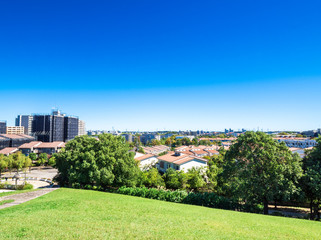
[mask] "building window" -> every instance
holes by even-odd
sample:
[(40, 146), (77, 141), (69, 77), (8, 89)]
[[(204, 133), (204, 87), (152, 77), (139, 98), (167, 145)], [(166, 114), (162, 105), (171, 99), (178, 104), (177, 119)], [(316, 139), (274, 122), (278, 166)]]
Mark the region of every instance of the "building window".
[(162, 160), (160, 163), (160, 168), (164, 168), (164, 162)]

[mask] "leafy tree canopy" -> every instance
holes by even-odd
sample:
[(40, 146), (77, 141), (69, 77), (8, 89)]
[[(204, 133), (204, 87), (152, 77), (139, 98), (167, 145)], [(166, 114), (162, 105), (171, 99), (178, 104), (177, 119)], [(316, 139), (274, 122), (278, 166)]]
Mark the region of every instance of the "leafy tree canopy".
[(129, 145), (123, 137), (119, 136), (114, 136), (110, 134), (100, 134), (98, 140), (85, 136), (77, 137), (66, 144), (65, 150), (55, 155), (56, 161), (56, 167), (59, 173), (57, 179), (62, 186), (70, 186), (81, 187), (87, 184), (94, 185), (104, 188), (111, 186), (135, 186), (138, 178), (139, 169), (134, 159), (134, 153), (129, 152)]
[(264, 203), (264, 213), (268, 214), (268, 202), (281, 197), (287, 199), (297, 190), (296, 185), (302, 173), (301, 160), (297, 154), (293, 155), (284, 143), (279, 143), (263, 132), (247, 132), (243, 135), (239, 136), (235, 144), (230, 147), (225, 156), (224, 176), (229, 179), (228, 183), (231, 191), (235, 191), (235, 195), (243, 199), (248, 202), (255, 203)]
[(302, 178), (301, 183), (302, 188), (306, 195), (306, 197), (310, 200), (311, 216), (311, 220), (316, 218), (320, 219), (320, 210), (319, 212), (321, 201), (321, 138), (318, 138), (316, 147), (311, 151), (307, 151), (304, 159), (303, 160), (303, 169), (304, 173)]

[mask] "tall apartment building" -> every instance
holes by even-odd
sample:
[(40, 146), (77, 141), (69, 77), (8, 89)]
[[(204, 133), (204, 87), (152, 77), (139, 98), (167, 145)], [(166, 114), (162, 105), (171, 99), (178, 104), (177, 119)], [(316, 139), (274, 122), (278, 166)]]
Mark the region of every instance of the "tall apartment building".
[(57, 142), (55, 141), (65, 142), (70, 140), (79, 135), (79, 119), (76, 117), (66, 116), (65, 114), (61, 114), (58, 110), (52, 112), (52, 114), (36, 114), (31, 116), (25, 115), (19, 115), (16, 120), (16, 125), (24, 125), (28, 127), (28, 133), (36, 138), (37, 141), (48, 142)]
[(78, 135), (81, 136), (86, 135), (86, 131), (85, 122), (81, 120), (79, 120), (78, 131)]
[(71, 140), (77, 136), (78, 136), (79, 128), (79, 119), (75, 117), (65, 117), (64, 120), (64, 136), (65, 140), (63, 141), (67, 141)]
[(15, 126), (23, 126), (24, 128), (24, 134), (31, 135), (33, 131), (32, 127), (33, 117), (32, 115), (18, 115), (18, 117), (17, 117), (15, 122)]
[(6, 134), (24, 134), (24, 127), (22, 126), (8, 126), (6, 129)]
[(5, 121), (0, 121), (0, 134), (6, 134), (6, 130), (7, 124)]

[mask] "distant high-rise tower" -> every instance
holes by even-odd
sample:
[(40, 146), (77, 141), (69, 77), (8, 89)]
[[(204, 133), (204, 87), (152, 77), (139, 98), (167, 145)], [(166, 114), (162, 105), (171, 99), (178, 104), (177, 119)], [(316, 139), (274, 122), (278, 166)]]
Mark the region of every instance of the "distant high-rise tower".
[(35, 136), (38, 141), (48, 142), (63, 141), (68, 141), (79, 135), (79, 119), (76, 117), (71, 117), (61, 113), (59, 110), (54, 110), (51, 115), (47, 114), (45, 115), (41, 114), (29, 115), (19, 115), (16, 119), (16, 126), (24, 126), (26, 134)]
[(0, 134), (6, 134), (7, 124), (5, 121), (0, 121)]
[(24, 134), (31, 135), (33, 131), (32, 126), (33, 116), (31, 115), (18, 115), (18, 117), (16, 119), (15, 126), (23, 126), (24, 128)]
[(86, 131), (85, 122), (81, 120), (79, 120), (78, 133), (79, 137), (80, 136), (86, 135)]
[(64, 135), (65, 141), (67, 141), (71, 140), (77, 136), (78, 136), (79, 128), (79, 119), (75, 117), (71, 117), (68, 116), (64, 117)]

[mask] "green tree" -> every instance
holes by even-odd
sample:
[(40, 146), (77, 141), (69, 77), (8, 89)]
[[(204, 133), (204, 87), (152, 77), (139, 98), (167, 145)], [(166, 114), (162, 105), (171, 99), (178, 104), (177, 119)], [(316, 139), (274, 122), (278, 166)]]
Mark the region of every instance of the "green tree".
[(243, 135), (239, 136), (235, 144), (230, 147), (225, 156), (224, 177), (228, 179), (228, 184), (231, 192), (242, 199), (246, 202), (252, 204), (264, 204), (264, 214), (268, 214), (268, 205), (269, 201), (274, 201), (276, 197), (280, 197), (280, 192), (282, 192), (282, 198), (286, 201), (297, 189), (297, 183), (302, 174), (301, 161), (299, 156), (292, 154), (284, 143), (279, 143), (263, 132), (247, 132)]
[(12, 170), (14, 167), (13, 166), (14, 158), (13, 160), (13, 155), (9, 155), (6, 160), (7, 162), (7, 168), (10, 172), (10, 174)]
[(104, 188), (111, 186), (115, 187), (126, 186), (135, 186), (138, 179), (139, 169), (135, 160), (134, 159), (134, 153), (129, 151), (130, 149), (128, 144), (124, 138), (120, 136), (114, 136), (110, 134), (102, 134), (98, 136), (98, 140), (85, 136), (77, 137), (67, 143), (65, 149), (55, 155), (56, 161), (56, 167), (58, 171), (57, 181), (63, 186), (83, 187), (87, 184)]
[(184, 189), (187, 187), (187, 183), (188, 177), (187, 179), (187, 174), (182, 171), (177, 171), (172, 168), (168, 168), (163, 176), (164, 181), (167, 189)]
[(151, 145), (154, 146), (161, 145), (161, 142), (159, 140), (155, 139), (154, 139), (151, 141)]
[(54, 167), (56, 163), (56, 161), (55, 156), (53, 156), (49, 158), (48, 161), (48, 165)]
[(153, 187), (157, 188), (158, 187), (165, 186), (164, 180), (163, 179), (159, 172), (156, 168), (152, 168), (148, 171), (142, 171), (142, 177), (141, 175), (142, 181), (141, 179), (142, 185), (143, 185), (147, 187)]
[(6, 156), (2, 154), (0, 154), (0, 178), (1, 180), (1, 175), (3, 170), (5, 170), (8, 166), (8, 161)]
[(30, 152), (29, 157), (32, 161), (36, 161), (37, 159), (37, 154), (35, 153), (31, 153)]
[(24, 167), (25, 161), (25, 154), (24, 156), (21, 152), (17, 152), (11, 155), (11, 156), (13, 160), (12, 162), (12, 166), (15, 170), (16, 168), (17, 173)]
[(189, 138), (185, 137), (181, 139), (182, 145), (188, 146), (193, 144), (192, 143), (192, 142)]
[(318, 138), (316, 147), (311, 151), (306, 152), (306, 155), (303, 160), (303, 176), (301, 180), (301, 187), (304, 192), (310, 203), (310, 219), (312, 220), (316, 219), (320, 219), (320, 215), (321, 193), (321, 138)]
[(211, 190), (216, 190), (216, 192), (220, 192), (218, 188), (219, 177), (222, 172), (223, 172), (224, 160), (225, 155), (226, 151), (223, 149), (219, 151), (219, 155), (214, 155), (209, 158), (208, 165), (206, 173), (207, 177), (210, 184)]
[(171, 138), (168, 138), (166, 139), (164, 144), (168, 146), (171, 146), (172, 141)]
[(198, 146), (199, 142), (197, 138), (193, 138), (192, 143), (193, 144), (191, 145)]
[(189, 169), (187, 173), (188, 178), (187, 182), (188, 186), (191, 190), (198, 191), (205, 186), (206, 183), (205, 183), (203, 175), (201, 171), (202, 171), (202, 169), (192, 167), (194, 168)]
[(43, 166), (47, 163), (48, 159), (48, 157), (47, 153), (41, 153), (39, 156), (37, 163), (38, 165)]
[(23, 168), (25, 172), (25, 180), (26, 178), (27, 170), (32, 164), (32, 162), (30, 158), (26, 156), (24, 156)]
[(137, 152), (144, 154), (145, 154), (144, 148), (143, 147), (139, 147)]

